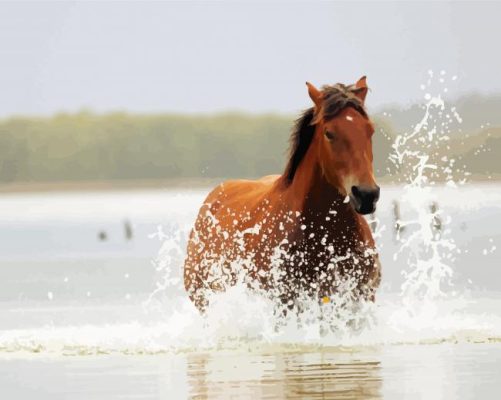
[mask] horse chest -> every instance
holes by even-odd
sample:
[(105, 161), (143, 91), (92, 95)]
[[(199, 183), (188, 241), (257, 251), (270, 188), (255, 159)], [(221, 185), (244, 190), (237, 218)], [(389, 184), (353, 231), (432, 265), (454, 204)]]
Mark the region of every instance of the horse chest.
[(374, 251), (368, 244), (363, 231), (350, 231), (342, 228), (347, 224), (324, 224), (303, 222), (299, 225), (288, 246), (284, 249), (279, 267), (282, 271), (280, 281), (275, 283), (283, 292), (292, 293), (304, 292), (308, 294), (318, 293), (322, 295), (330, 295), (336, 292), (340, 284), (348, 280), (358, 287), (364, 286), (370, 279), (375, 268), (376, 258)]

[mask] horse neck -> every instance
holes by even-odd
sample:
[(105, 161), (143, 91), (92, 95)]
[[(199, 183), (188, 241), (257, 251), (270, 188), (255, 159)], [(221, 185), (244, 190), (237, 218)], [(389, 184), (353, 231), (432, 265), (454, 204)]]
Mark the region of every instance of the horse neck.
[(308, 233), (314, 232), (317, 238), (325, 236), (330, 244), (335, 244), (337, 254), (344, 254), (355, 243), (367, 239), (366, 234), (362, 227), (361, 216), (356, 213), (351, 205), (343, 201), (345, 197), (333, 186), (328, 182), (323, 173), (317, 156), (319, 153), (317, 148), (318, 144), (314, 141), (297, 170), (293, 180), (286, 190), (285, 205), (294, 211), (300, 211), (300, 218), (297, 222), (297, 229), (292, 232), (292, 238), (301, 238), (304, 233), (302, 225), (308, 226)]

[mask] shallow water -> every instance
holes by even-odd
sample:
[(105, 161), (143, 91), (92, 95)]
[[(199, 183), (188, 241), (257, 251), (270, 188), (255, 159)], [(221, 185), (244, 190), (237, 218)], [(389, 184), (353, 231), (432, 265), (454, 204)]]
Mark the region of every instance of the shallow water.
[(18, 355), (0, 360), (0, 386), (4, 398), (69, 399), (180, 399), (184, 398), (233, 399), (247, 398), (289, 399), (463, 399), (496, 398), (500, 388), (499, 375), (501, 368), (501, 344), (442, 344), (435, 345), (387, 346), (376, 349), (366, 348), (347, 350), (303, 350), (272, 352), (193, 352), (175, 355), (169, 354), (148, 356), (33, 357), (23, 358)]
[[(224, 295), (206, 319), (201, 318), (187, 299), (177, 279), (180, 275), (186, 238), (206, 191), (147, 191), (104, 193), (5, 194), (0, 201), (0, 389), (9, 398), (115, 398), (250, 398), (402, 398), (474, 398), (495, 396), (501, 385), (497, 380), (501, 369), (501, 276), (498, 249), (501, 239), (501, 186), (491, 184), (452, 188), (435, 188), (430, 197), (452, 222), (445, 226), (460, 252), (448, 261), (453, 271), (451, 283), (443, 286), (444, 296), (429, 301), (409, 303), (401, 296), (402, 272), (408, 268), (405, 257), (393, 258), (400, 245), (394, 236), (392, 202), (401, 200), (401, 187), (384, 187), (377, 213), (383, 281), (375, 308), (368, 310), (372, 324), (357, 334), (345, 331), (322, 335), (319, 323), (286, 326), (281, 332), (275, 331), (268, 303), (238, 288)], [(400, 204), (402, 219), (412, 219), (412, 211)], [(128, 240), (123, 221), (131, 222), (133, 237)], [(106, 231), (106, 240), (99, 240), (98, 233)]]

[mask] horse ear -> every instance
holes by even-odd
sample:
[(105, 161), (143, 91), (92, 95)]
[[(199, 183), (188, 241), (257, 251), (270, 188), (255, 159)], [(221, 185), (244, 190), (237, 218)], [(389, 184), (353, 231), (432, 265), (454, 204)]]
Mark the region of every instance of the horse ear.
[(364, 104), (368, 91), (368, 87), (366, 81), (366, 76), (363, 76), (356, 82), (355, 87), (354, 93)]
[(322, 100), (322, 94), (314, 85), (309, 82), (305, 82), (308, 89), (308, 93), (311, 99), (315, 105), (316, 107), (320, 107)]

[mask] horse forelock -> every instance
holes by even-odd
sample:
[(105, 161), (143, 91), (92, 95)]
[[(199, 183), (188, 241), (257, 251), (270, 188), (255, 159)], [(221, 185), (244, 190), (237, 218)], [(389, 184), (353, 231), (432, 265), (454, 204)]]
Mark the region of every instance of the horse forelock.
[(322, 92), (323, 100), (321, 109), (316, 113), (314, 121), (317, 124), (320, 120), (327, 121), (335, 117), (344, 109), (348, 107), (351, 107), (358, 111), (362, 116), (367, 117), (367, 113), (363, 104), (359, 97), (357, 97), (357, 92), (361, 89), (357, 89), (354, 85), (346, 85), (339, 83), (334, 85), (326, 85), (322, 87)]

